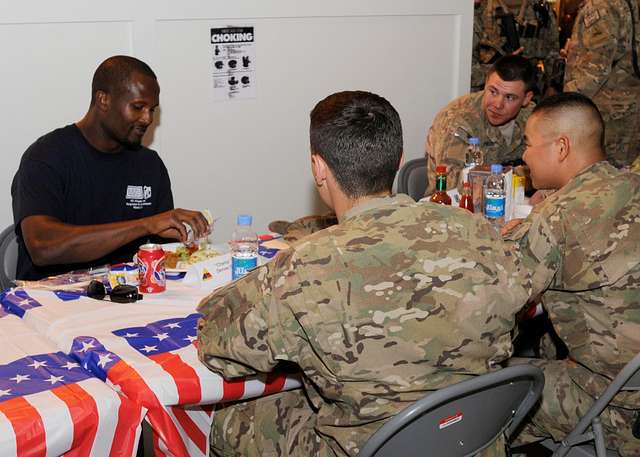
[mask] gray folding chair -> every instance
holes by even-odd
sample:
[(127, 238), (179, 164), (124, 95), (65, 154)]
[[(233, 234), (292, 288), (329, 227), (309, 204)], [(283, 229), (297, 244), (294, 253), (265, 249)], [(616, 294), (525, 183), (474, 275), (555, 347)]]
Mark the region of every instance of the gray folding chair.
[[(621, 391), (635, 391), (640, 392), (640, 354), (637, 354), (630, 362), (626, 364), (603, 393), (580, 420), (571, 433), (558, 445), (549, 440), (542, 442), (546, 447), (556, 448), (552, 457), (608, 457), (619, 456), (617, 452), (606, 449), (603, 429), (599, 417), (617, 393)], [(582, 444), (592, 442), (594, 444)], [(638, 444), (640, 445), (640, 438)]]
[(544, 377), (541, 370), (531, 365), (524, 364), (506, 368), (455, 384), (428, 394), (396, 415), (372, 435), (357, 457), (420, 457), (428, 455), (443, 457), (455, 457), (470, 456), (489, 446), (503, 433), (510, 436), (540, 397), (544, 384)]
[(410, 196), (416, 201), (424, 197), (424, 195), (427, 185), (427, 163), (426, 158), (418, 158), (406, 162), (400, 170), (398, 175), (397, 192), (406, 194)]
[(0, 233), (0, 291), (1, 291), (13, 286), (13, 282), (16, 278), (16, 274), (18, 251), (18, 246), (14, 230), (14, 226), (10, 225)]

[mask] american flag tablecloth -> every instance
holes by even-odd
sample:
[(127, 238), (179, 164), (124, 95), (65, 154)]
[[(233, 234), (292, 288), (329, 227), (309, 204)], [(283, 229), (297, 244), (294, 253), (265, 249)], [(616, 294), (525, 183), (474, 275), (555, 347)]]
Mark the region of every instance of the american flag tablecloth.
[(213, 414), (211, 406), (197, 406), (259, 396), (300, 386), (298, 380), (280, 375), (229, 382), (208, 370), (197, 358), (196, 326), (199, 316), (194, 309), (207, 290), (177, 284), (169, 284), (169, 290), (162, 294), (146, 295), (142, 301), (132, 304), (118, 304), (90, 299), (73, 293), (57, 293), (41, 290), (12, 289), (0, 295), (0, 302), (7, 311), (22, 318), (27, 325), (53, 342), (58, 349), (68, 353), (85, 367), (115, 389), (148, 410), (146, 418), (154, 433), (154, 450), (157, 455), (188, 456), (206, 456), (208, 452), (208, 437)]
[(0, 310), (0, 421), (0, 456), (58, 456), (64, 454), (68, 456), (115, 456), (130, 457), (135, 454), (139, 437), (142, 414), (140, 406), (112, 390), (76, 361), (54, 347), (52, 343), (42, 338), (21, 320)]

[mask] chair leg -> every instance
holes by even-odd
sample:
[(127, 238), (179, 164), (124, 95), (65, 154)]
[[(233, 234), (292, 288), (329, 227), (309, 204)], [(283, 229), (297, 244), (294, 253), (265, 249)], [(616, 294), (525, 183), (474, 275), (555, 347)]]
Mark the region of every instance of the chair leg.
[(594, 436), (594, 441), (596, 452), (597, 457), (606, 457), (606, 448), (604, 440), (604, 434), (602, 425), (599, 417), (595, 417), (592, 421), (592, 428)]

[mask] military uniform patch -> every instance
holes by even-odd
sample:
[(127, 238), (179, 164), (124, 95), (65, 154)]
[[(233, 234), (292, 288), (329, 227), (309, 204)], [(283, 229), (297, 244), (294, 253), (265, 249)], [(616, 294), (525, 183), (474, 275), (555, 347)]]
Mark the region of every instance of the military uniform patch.
[(583, 20), (586, 28), (590, 27), (598, 21), (601, 17), (599, 11), (591, 5), (585, 6), (585, 12)]

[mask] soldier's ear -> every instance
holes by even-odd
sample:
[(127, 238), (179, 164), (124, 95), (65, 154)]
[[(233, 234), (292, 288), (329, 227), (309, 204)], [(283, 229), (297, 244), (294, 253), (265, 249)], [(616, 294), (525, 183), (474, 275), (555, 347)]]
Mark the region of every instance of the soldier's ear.
[(311, 157), (311, 161), (312, 173), (317, 187), (323, 186), (327, 179), (328, 173), (328, 167), (325, 160), (317, 153), (312, 153)]
[(525, 96), (522, 105), (522, 107), (524, 107), (528, 106), (531, 101), (532, 100), (534, 95), (533, 91), (529, 91), (525, 93)]
[(569, 155), (571, 147), (571, 142), (569, 136), (561, 135), (556, 141), (558, 155), (557, 157), (559, 162), (564, 162)]

